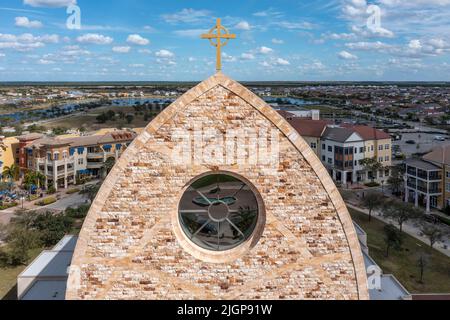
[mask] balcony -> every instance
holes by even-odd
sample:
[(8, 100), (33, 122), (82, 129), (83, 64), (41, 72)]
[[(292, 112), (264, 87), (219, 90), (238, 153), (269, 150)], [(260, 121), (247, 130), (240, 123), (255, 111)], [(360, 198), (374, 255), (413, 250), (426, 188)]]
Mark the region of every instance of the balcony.
[(87, 165), (87, 169), (99, 169), (103, 167), (103, 162), (88, 162)]
[(88, 153), (87, 156), (88, 159), (104, 159), (104, 154), (103, 152), (101, 153)]

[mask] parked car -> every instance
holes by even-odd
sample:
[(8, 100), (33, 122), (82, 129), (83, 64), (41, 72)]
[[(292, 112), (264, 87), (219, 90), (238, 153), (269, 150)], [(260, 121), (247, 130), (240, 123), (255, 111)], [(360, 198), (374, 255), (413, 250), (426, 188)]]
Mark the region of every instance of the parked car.
[(447, 139), (445, 137), (441, 136), (435, 136), (434, 139), (436, 141), (444, 141)]
[(417, 143), (413, 140), (408, 140), (404, 143), (409, 144), (413, 145)]

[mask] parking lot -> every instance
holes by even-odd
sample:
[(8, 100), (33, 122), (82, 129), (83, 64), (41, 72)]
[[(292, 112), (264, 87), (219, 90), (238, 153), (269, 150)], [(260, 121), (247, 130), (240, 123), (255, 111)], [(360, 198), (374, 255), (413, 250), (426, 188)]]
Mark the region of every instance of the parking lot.
[[(450, 139), (449, 136), (426, 133), (403, 133), (401, 141), (393, 141), (393, 145), (399, 145), (402, 153), (407, 157), (411, 157), (412, 154), (421, 153), (425, 153), (429, 152), (436, 147), (441, 145), (450, 143)], [(441, 136), (447, 138), (445, 141), (439, 141), (434, 138), (437, 136)], [(414, 141), (414, 144), (410, 143), (407, 143), (407, 141)]]

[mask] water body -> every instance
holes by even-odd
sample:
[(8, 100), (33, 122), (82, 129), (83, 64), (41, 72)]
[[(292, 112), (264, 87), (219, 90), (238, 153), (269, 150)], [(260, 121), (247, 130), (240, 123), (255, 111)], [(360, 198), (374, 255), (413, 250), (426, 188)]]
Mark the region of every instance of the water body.
[[(0, 115), (0, 119), (4, 119), (6, 118), (13, 119), (13, 122), (18, 122), (23, 120), (30, 121), (42, 120), (60, 117), (92, 109), (109, 106), (122, 106), (124, 107), (144, 105), (152, 105), (167, 106), (176, 100), (172, 98), (118, 98), (109, 101), (108, 103), (100, 103), (96, 102), (88, 103), (69, 103), (43, 109), (31, 111), (20, 111), (8, 114)], [(275, 103), (300, 107), (301, 106), (317, 104), (317, 102), (289, 97), (280, 98), (276, 97), (264, 97), (264, 100), (268, 103)]]

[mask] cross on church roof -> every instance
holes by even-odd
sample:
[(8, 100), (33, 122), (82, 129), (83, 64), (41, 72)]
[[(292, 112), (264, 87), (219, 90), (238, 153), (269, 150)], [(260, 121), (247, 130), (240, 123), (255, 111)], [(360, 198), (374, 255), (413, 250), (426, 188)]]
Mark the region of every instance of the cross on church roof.
[[(227, 28), (221, 25), (221, 20), (219, 17), (217, 20), (216, 26), (210, 30), (208, 34), (204, 34), (200, 37), (203, 39), (208, 39), (212, 45), (216, 47), (216, 70), (219, 71), (221, 70), (221, 48), (227, 45), (228, 41), (236, 38), (236, 34), (230, 34)], [(216, 42), (212, 41), (216, 38)], [(224, 43), (221, 39), (225, 39)]]

